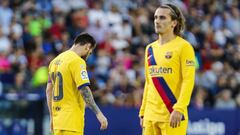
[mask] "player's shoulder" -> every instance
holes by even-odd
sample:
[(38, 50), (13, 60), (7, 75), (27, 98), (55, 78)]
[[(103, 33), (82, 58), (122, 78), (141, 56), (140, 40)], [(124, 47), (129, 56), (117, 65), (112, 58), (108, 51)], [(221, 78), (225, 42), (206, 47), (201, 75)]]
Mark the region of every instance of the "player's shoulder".
[(61, 60), (64, 58), (65, 52), (63, 52), (59, 54), (50, 62), (49, 66), (50, 65), (51, 65), (56, 62), (56, 61)]
[(58, 55), (50, 62), (49, 66), (50, 66), (57, 62), (58, 61), (59, 61), (63, 62), (66, 67), (68, 64), (77, 63), (75, 64), (82, 63), (84, 64), (85, 63), (84, 59), (83, 59), (76, 54), (72, 51), (68, 50), (68, 51), (63, 52)]
[(192, 48), (192, 46), (187, 40), (183, 38), (178, 36), (177, 39), (178, 44), (183, 48), (187, 47), (188, 49), (188, 47)]
[(79, 56), (74, 52), (72, 51), (68, 51), (68, 53), (69, 57), (67, 58), (69, 58), (68, 61), (70, 64), (86, 64), (85, 60)]
[(78, 57), (77, 62), (78, 60), (80, 64), (82, 64), (86, 65), (86, 61), (83, 59), (84, 58)]
[(63, 60), (64, 59), (69, 62), (76, 61), (85, 61), (74, 52), (70, 50), (68, 50), (60, 54), (60, 56)]
[(178, 49), (180, 53), (187, 55), (189, 55), (189, 53), (193, 53), (194, 55), (194, 49), (192, 45), (186, 40), (184, 38), (178, 37), (178, 41), (177, 41), (179, 48), (180, 49)]

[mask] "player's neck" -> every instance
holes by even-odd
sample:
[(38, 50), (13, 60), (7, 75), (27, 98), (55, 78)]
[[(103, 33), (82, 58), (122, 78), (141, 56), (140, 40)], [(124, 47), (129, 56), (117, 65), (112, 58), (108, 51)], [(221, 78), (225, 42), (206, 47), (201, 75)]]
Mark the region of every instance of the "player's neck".
[(73, 51), (74, 52), (79, 56), (80, 56), (81, 58), (82, 54), (81, 52), (83, 52), (78, 50), (80, 49), (76, 46), (72, 46), (69, 50)]
[(169, 34), (159, 34), (159, 44), (162, 45), (176, 38), (176, 35), (173, 33)]

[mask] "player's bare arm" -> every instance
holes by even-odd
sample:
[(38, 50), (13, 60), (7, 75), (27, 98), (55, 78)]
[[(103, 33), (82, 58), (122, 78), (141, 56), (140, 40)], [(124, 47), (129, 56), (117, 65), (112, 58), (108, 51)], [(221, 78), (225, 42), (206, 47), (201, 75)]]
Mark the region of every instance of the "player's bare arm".
[(52, 83), (47, 83), (46, 94), (47, 99), (47, 103), (50, 115), (50, 131), (53, 132), (53, 128), (52, 117), (52, 107), (51, 109), (52, 103), (52, 99), (51, 101), (52, 97), (52, 90), (53, 86), (52, 88)]
[(91, 92), (89, 87), (87, 86), (82, 88), (81, 89), (81, 93), (84, 100), (88, 107), (96, 114), (100, 113), (101, 112), (99, 108), (95, 102), (92, 95), (92, 92)]
[(93, 98), (92, 92), (91, 91), (89, 87), (88, 86), (84, 86), (86, 87), (81, 88), (81, 94), (85, 102), (90, 109), (95, 113), (97, 118), (101, 124), (100, 130), (101, 129), (102, 130), (107, 128), (108, 124), (106, 117), (104, 116), (95, 102)]

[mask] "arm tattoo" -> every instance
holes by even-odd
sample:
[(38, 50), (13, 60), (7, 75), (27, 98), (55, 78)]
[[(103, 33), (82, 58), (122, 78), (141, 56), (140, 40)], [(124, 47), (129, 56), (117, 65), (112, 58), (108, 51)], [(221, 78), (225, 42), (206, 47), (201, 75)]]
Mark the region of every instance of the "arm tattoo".
[(93, 98), (93, 96), (91, 92), (88, 87), (85, 87), (81, 88), (81, 94), (85, 102), (90, 109), (96, 114), (100, 112), (100, 110), (96, 103), (95, 102)]

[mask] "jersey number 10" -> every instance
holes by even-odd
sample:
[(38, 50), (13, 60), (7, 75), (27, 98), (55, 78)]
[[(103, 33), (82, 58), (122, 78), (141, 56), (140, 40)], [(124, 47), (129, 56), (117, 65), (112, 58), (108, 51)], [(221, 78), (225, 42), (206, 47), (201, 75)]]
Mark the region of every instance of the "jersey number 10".
[[(52, 72), (51, 75), (53, 82), (54, 85), (53, 98), (54, 101), (60, 101), (63, 97), (63, 81), (62, 74), (59, 72), (56, 73)], [(54, 94), (57, 93), (56, 95)], [(56, 85), (57, 83), (57, 87)]]

